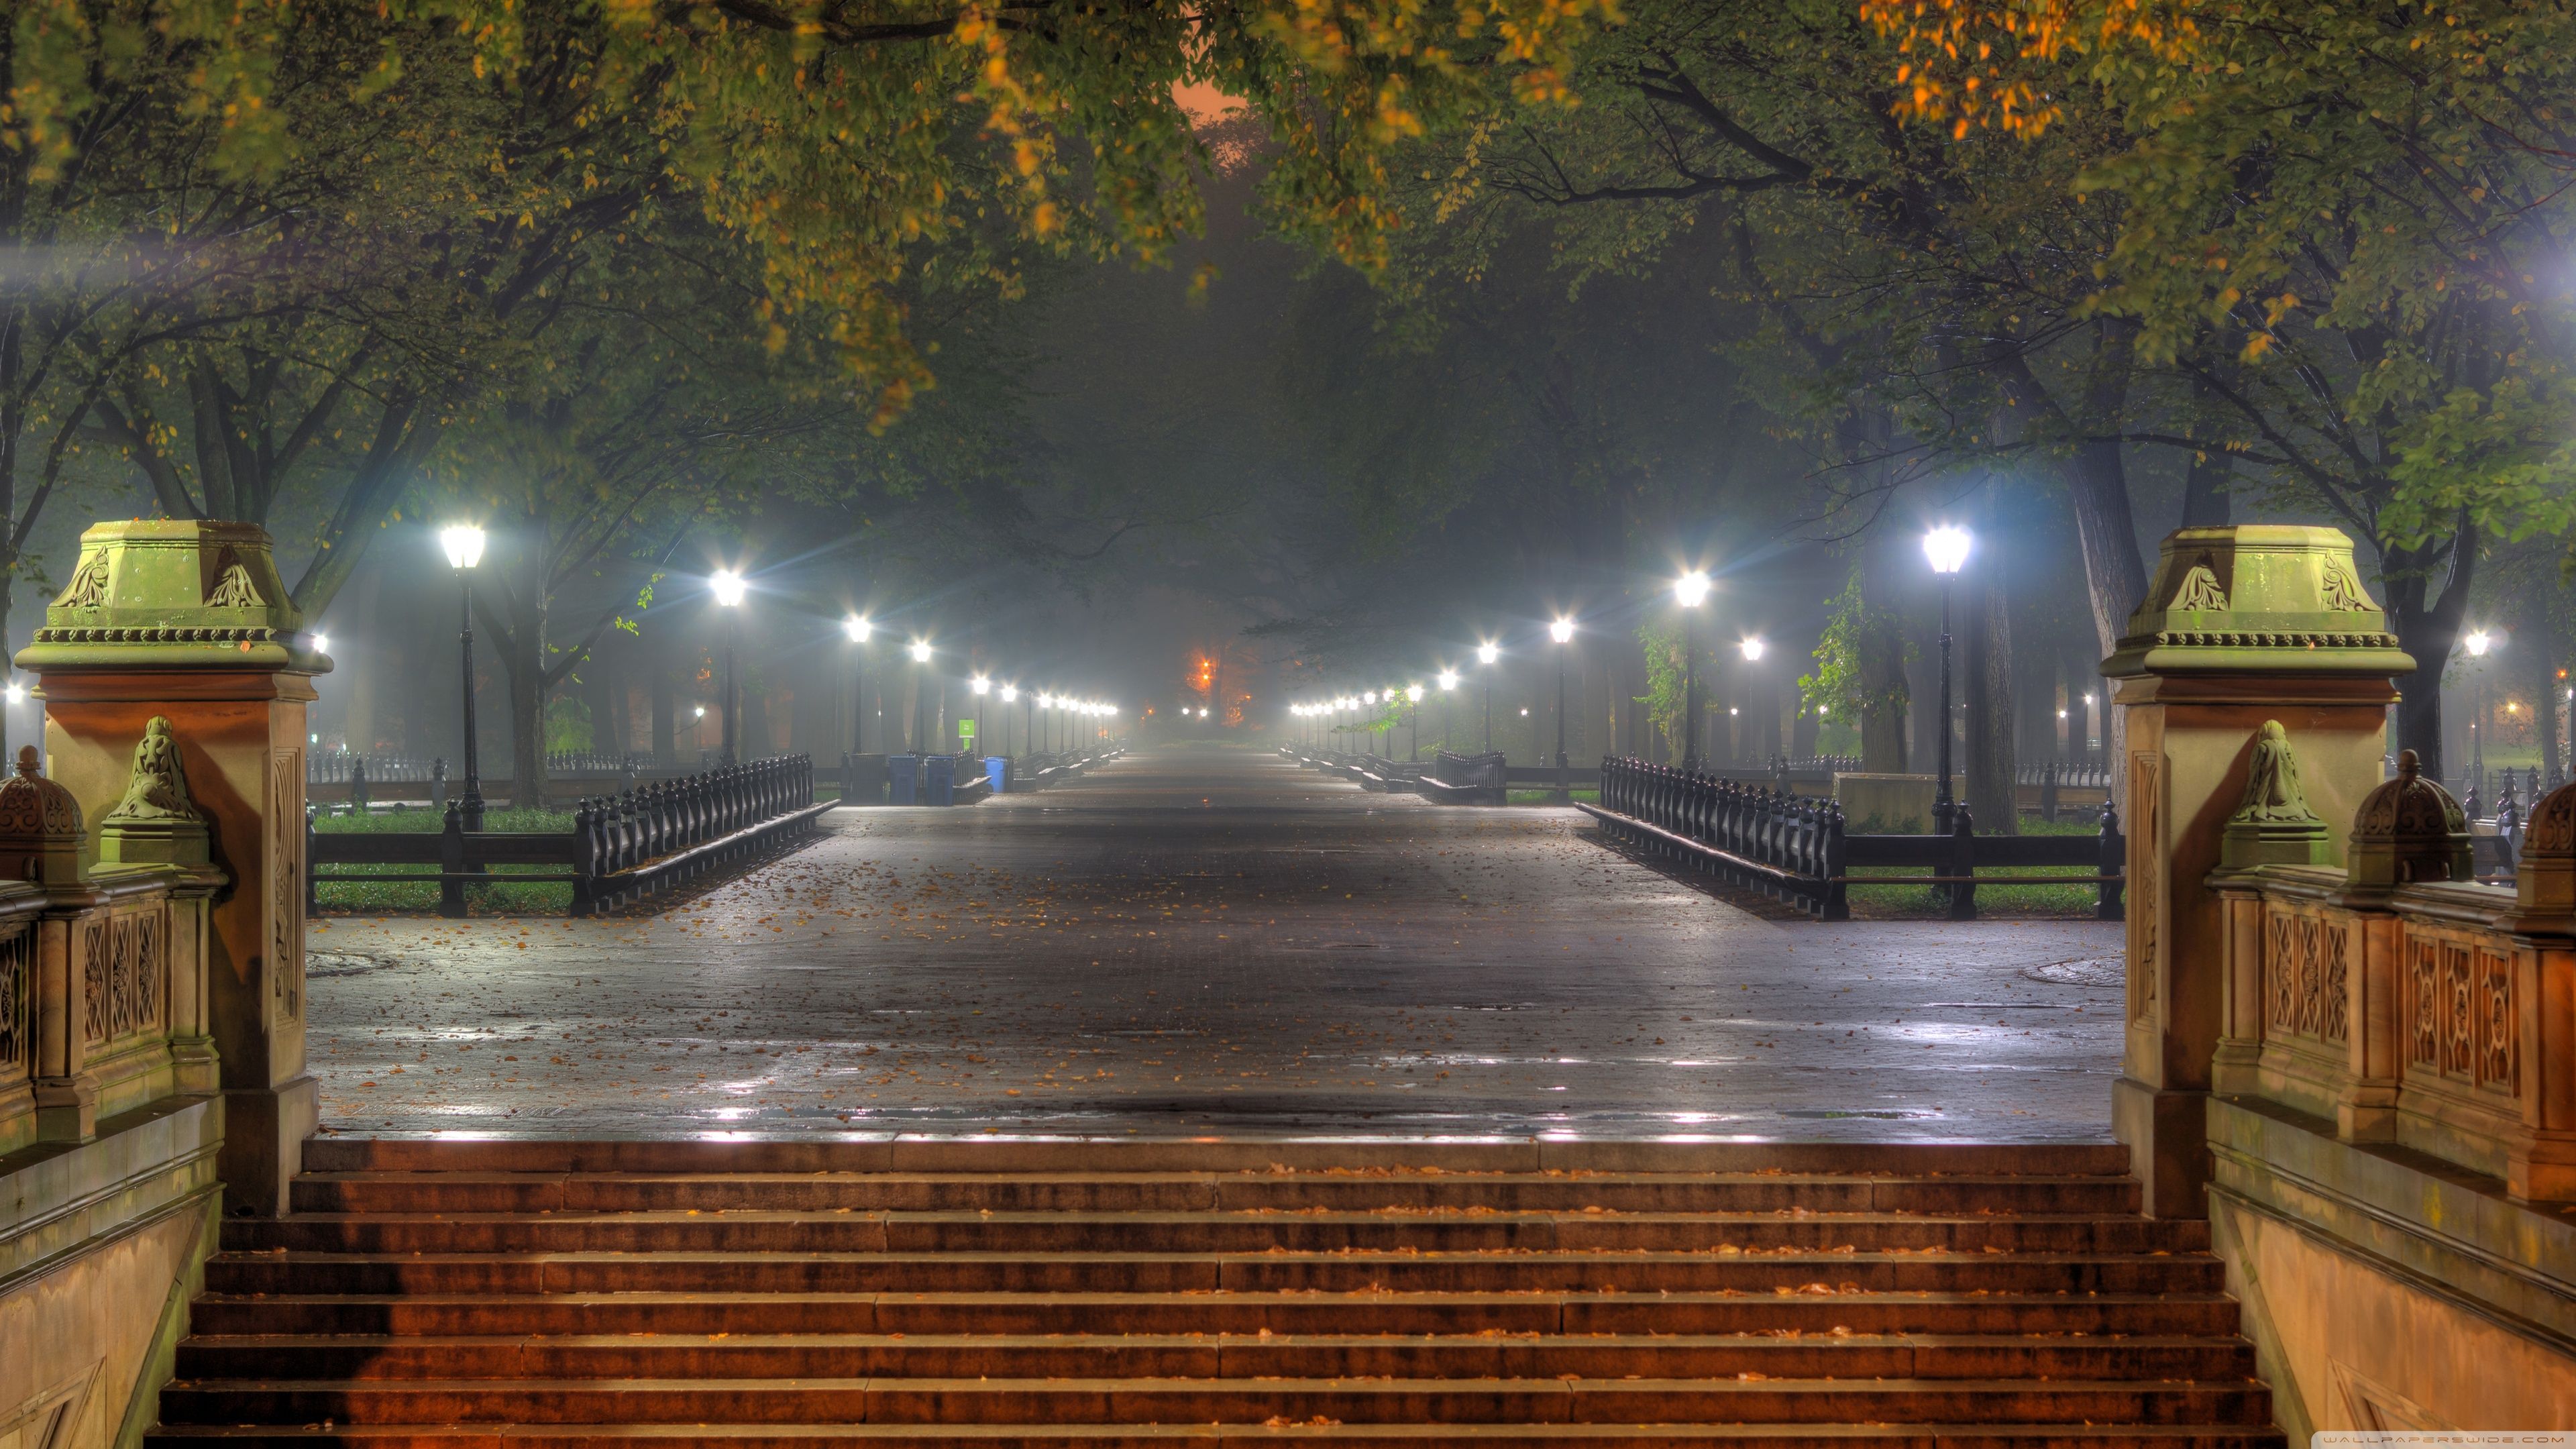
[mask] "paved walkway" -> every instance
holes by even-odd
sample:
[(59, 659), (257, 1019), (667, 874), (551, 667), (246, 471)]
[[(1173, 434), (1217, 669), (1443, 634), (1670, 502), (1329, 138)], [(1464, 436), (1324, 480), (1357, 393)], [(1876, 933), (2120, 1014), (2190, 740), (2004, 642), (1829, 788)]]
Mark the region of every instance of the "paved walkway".
[(1272, 756), (1212, 747), (1147, 751), (1059, 790), (963, 808), (835, 811), (828, 838), (743, 879), (645, 915), (606, 921), (325, 917), (311, 927), (312, 1056), (330, 1129), (647, 1135), (742, 1131), (1667, 1136), (2100, 1140), (2120, 1047), (2117, 926), (2081, 921), (1821, 925), (1765, 919), (1601, 847), (1575, 811), (1434, 806), (1317, 778)]

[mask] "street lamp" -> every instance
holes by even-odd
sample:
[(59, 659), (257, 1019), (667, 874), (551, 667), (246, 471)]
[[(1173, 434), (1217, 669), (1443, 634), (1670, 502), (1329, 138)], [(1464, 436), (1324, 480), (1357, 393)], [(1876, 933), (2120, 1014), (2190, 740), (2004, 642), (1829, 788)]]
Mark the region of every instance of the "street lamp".
[[(2483, 793), (2483, 728), (2486, 718), (2485, 676), (2481, 665), (2473, 669), (2473, 699), (2471, 780), (2468, 793), (2474, 797)], [(2473, 659), (2482, 661), (2497, 642), (2485, 629), (2475, 629), (2461, 641)]]
[(1696, 609), (1706, 600), (1713, 583), (1705, 571), (1691, 570), (1675, 581), (1674, 590), (1676, 600), (1685, 611), (1682, 630), (1685, 659), (1684, 772), (1696, 772), (1700, 765), (1697, 719), (1696, 662), (1692, 623)]
[[(853, 677), (855, 701), (853, 754), (864, 753), (864, 727), (866, 711), (866, 699), (864, 685), (864, 648), (854, 655)], [(872, 623), (863, 615), (853, 615), (845, 619), (843, 626), (846, 638), (852, 645), (863, 646), (869, 641), (873, 631)]]
[[(1570, 650), (1560, 647), (1557, 659), (1557, 696), (1556, 705), (1557, 739), (1555, 756), (1557, 793), (1561, 801), (1570, 798), (1567, 774), (1568, 761), (1566, 743), (1566, 661)], [(1571, 616), (1560, 616), (1551, 623), (1549, 633), (1553, 642), (1560, 646), (1569, 646), (1577, 633), (1575, 621)]]
[[(1756, 745), (1767, 741), (1768, 729), (1778, 723), (1777, 700), (1765, 689), (1756, 689), (1755, 694), (1760, 708), (1768, 711), (1764, 718), (1769, 722), (1757, 731)], [(1757, 665), (1768, 651), (1765, 641), (1758, 636), (1749, 636), (1739, 642), (1739, 652), (1748, 665)]]
[[(991, 684), (987, 676), (977, 675), (970, 680), (970, 692), (979, 699), (990, 695)], [(979, 731), (981, 726), (981, 707), (978, 703), (976, 724)]]
[(483, 823), (484, 803), (480, 789), (476, 726), (475, 695), (476, 678), (472, 657), (471, 571), (478, 565), (486, 544), (484, 530), (472, 524), (456, 524), (440, 530), (440, 544), (460, 583), (462, 624), (460, 633), (463, 695), (464, 790), (459, 805), (464, 830), (480, 832)]
[[(915, 685), (915, 706), (910, 724), (910, 750), (915, 755), (925, 754), (928, 740), (928, 729), (923, 712), (927, 705), (926, 687), (917, 669)], [(932, 646), (928, 640), (915, 638), (909, 646), (910, 657), (916, 666), (928, 664), (933, 656)]]
[(736, 667), (736, 612), (746, 593), (745, 581), (736, 571), (718, 570), (710, 579), (711, 590), (717, 603), (727, 609), (726, 621), (724, 695), (722, 702), (722, 762), (729, 766), (737, 762), (738, 693)]
[(1419, 705), (1427, 691), (1419, 683), (1406, 686), (1405, 697), (1409, 704), (1408, 715), (1409, 739), (1408, 762), (1418, 760), (1419, 732)]
[(1923, 540), (1926, 555), (1940, 582), (1941, 614), (1939, 645), (1941, 660), (1940, 723), (1938, 737), (1938, 781), (1934, 811), (1936, 833), (1949, 834), (1954, 806), (1951, 778), (1952, 637), (1951, 627), (1952, 581), (1966, 559), (1973, 540), (1966, 529), (1945, 524), (1929, 530)]
[(1492, 754), (1491, 717), (1491, 695), (1492, 679), (1491, 668), (1499, 659), (1499, 646), (1490, 640), (1478, 645), (1477, 656), (1479, 664), (1487, 667), (1483, 689), (1483, 753)]
[[(1000, 700), (1005, 706), (1020, 700), (1020, 693), (1015, 685), (1007, 683), (1001, 687)], [(1007, 710), (1002, 713), (1004, 744), (1003, 754), (1010, 757)], [(1027, 744), (1027, 730), (1023, 730), (1023, 746)]]

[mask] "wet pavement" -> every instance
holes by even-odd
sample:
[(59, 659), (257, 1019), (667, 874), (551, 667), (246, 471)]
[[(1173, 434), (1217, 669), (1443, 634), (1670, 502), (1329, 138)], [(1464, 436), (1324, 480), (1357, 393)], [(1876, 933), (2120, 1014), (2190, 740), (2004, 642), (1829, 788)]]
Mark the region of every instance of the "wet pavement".
[(607, 920), (323, 917), (311, 926), (312, 1071), (321, 1079), (326, 1130), (637, 1136), (742, 1132), (1675, 1137), (1851, 1139), (2104, 1140), (2120, 1048), (2119, 925), (2078, 920), (1820, 925), (1737, 904), (1606, 849), (1574, 810), (1437, 806), (1323, 779), (1270, 755), (1211, 746), (1139, 751), (1061, 789), (958, 809), (836, 810), (827, 837), (742, 879)]

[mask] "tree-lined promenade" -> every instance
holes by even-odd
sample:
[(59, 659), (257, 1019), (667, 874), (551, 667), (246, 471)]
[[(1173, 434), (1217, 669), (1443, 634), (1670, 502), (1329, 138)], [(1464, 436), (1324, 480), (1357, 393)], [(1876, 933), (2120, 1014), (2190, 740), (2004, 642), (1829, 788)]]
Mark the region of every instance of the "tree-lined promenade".
[[(1492, 612), (1683, 556), (1728, 579), (1790, 532), (1827, 541), (1831, 705), (1887, 729), (1906, 706), (1898, 549), (1938, 515), (2017, 542), (2012, 564), (1963, 582), (1969, 689), (2012, 693), (2014, 615), (2040, 596), (2101, 656), (2144, 585), (2138, 529), (2258, 510), (2331, 520), (2362, 538), (2395, 632), (2429, 673), (2400, 704), (2402, 742), (2448, 772), (2437, 679), (2473, 627), (2512, 631), (2543, 678), (2569, 632), (2554, 535), (2567, 521), (2564, 116), (2565, 6), (2050, 1), (2035, 8), (1670, 0), (1631, 5), (1009, 6), (437, 0), (326, 9), (186, 0), (47, 0), (10, 16), (0, 150), (0, 564), (37, 589), (63, 586), (65, 509), (258, 521), (279, 533), (297, 606), (323, 618), (392, 524), (475, 521), (495, 539), (482, 605), (521, 776), (541, 773), (547, 714), (604, 643), (694, 592), (664, 575), (777, 566), (742, 543), (819, 520), (855, 540), (849, 592), (919, 600), (979, 560), (1072, 588), (1151, 562), (1326, 663), (1373, 671), (1423, 599)], [(1120, 461), (1033, 402), (1029, 330), (1115, 256), (1200, 299), (1266, 285), (1244, 253), (1199, 245), (1212, 199), (1367, 284), (1309, 286), (1294, 305), (1271, 426), (1298, 438), (1280, 474)], [(1202, 425), (1246, 409), (1157, 382), (1151, 353), (1128, 349), (1090, 387), (1131, 423), (1176, 404)], [(1350, 526), (1294, 535), (1294, 562), (1261, 558), (1269, 518), (1307, 487)], [(1646, 651), (1694, 665), (1665, 627)]]

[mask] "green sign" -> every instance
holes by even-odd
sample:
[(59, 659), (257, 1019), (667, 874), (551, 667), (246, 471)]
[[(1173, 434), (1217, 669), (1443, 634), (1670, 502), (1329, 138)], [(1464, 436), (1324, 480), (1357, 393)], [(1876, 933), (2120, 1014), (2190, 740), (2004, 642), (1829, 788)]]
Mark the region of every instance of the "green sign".
[(976, 736), (976, 722), (971, 719), (959, 719), (958, 724), (959, 736), (962, 741), (971, 742)]

